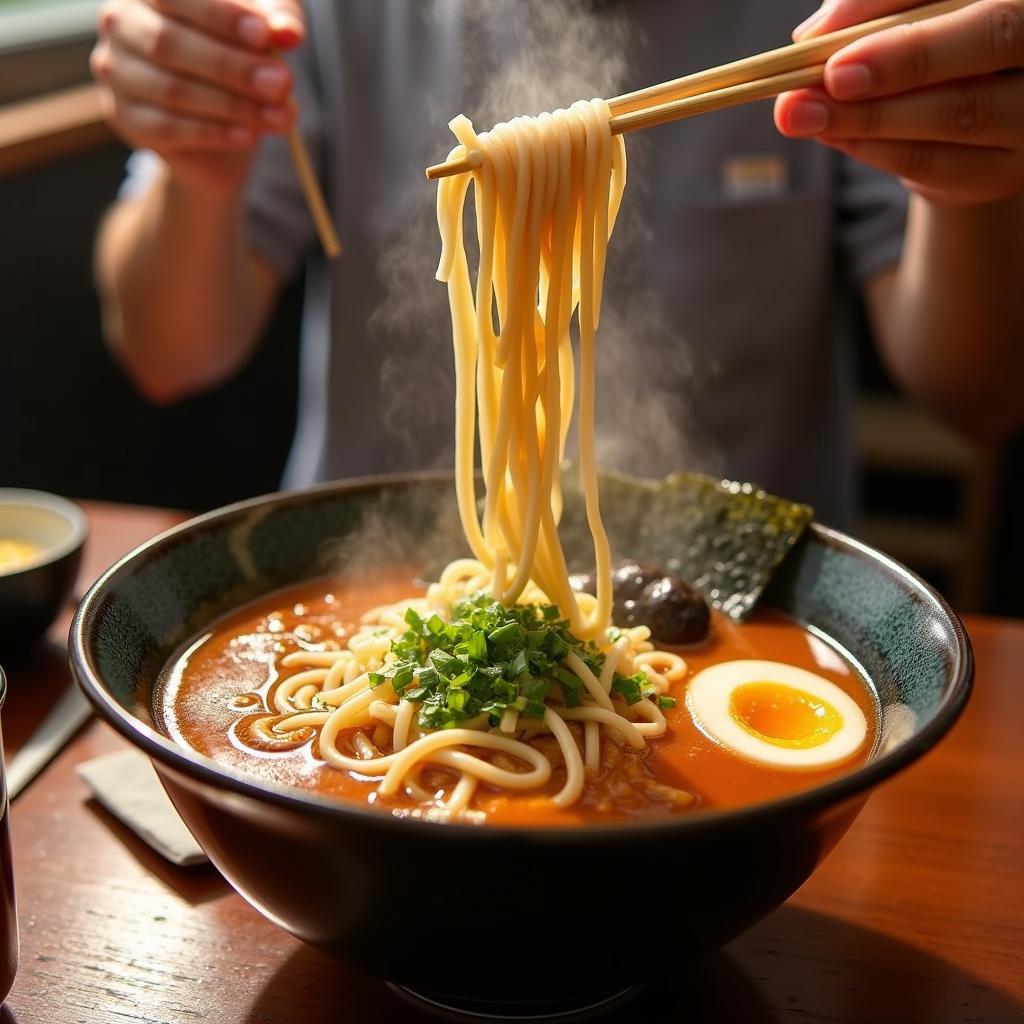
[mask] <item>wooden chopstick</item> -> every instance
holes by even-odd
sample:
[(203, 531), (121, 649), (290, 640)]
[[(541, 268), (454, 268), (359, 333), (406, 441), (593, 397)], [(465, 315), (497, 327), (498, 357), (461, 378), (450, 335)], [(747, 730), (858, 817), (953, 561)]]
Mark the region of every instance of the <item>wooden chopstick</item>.
[[(956, 11), (970, 5), (976, 0), (941, 0), (934, 3), (889, 15), (818, 37), (789, 45), (610, 99), (612, 132), (616, 134), (648, 127), (776, 95), (787, 90), (817, 85), (822, 82), (825, 61), (852, 41), (888, 28), (910, 24)], [(433, 165), (425, 171), (429, 179), (470, 171), (479, 165), (479, 155), (471, 154), (466, 157)]]
[(968, 6), (976, 0), (942, 0), (934, 3), (889, 15), (804, 41), (789, 45), (610, 99), (609, 103), (613, 116), (707, 92), (779, 75), (817, 64), (822, 64), (850, 42), (876, 32), (953, 12)]
[(610, 120), (612, 134), (618, 134), (667, 123), (708, 112), (775, 96), (783, 92), (823, 84), (825, 64), (821, 63), (804, 68), (694, 95), (613, 116)]
[(287, 139), (292, 159), (304, 193), (307, 204), (323, 249), (328, 259), (336, 259), (341, 251), (340, 242), (331, 221), (326, 201), (316, 177), (308, 151), (300, 132), (296, 120), (287, 133)]
[(435, 180), (441, 177), (448, 176), (473, 170), (480, 166), (482, 162), (482, 156), (478, 153), (469, 153), (464, 157), (429, 166), (425, 171), (426, 177), (430, 180)]
[[(326, 201), (316, 176), (309, 153), (299, 129), (299, 112), (297, 102), (293, 94), (288, 100), (293, 112), (293, 120), (286, 136), (293, 164), (300, 182), (309, 211), (322, 247), (329, 260), (337, 259), (341, 251), (340, 241), (334, 228)], [(271, 56), (281, 57), (280, 51), (272, 48), (269, 52)]]

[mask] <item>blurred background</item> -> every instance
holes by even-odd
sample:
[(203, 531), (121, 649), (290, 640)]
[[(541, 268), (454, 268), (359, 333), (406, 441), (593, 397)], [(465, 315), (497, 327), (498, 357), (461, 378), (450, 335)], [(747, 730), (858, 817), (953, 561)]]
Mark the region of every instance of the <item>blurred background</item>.
[[(230, 385), (172, 407), (155, 409), (138, 396), (105, 351), (91, 271), (91, 248), (96, 225), (118, 188), (127, 152), (105, 128), (87, 67), (98, 0), (0, 0), (0, 471), (0, 486), (34, 487), (75, 498), (130, 502), (199, 511), (276, 489), (294, 428), (301, 280), (293, 281), (285, 292), (256, 359)], [(932, 580), (959, 610), (1024, 616), (1024, 434), (995, 451), (975, 449), (899, 397), (877, 359), (860, 309), (850, 308), (861, 378), (859, 449), (864, 511), (859, 534)]]

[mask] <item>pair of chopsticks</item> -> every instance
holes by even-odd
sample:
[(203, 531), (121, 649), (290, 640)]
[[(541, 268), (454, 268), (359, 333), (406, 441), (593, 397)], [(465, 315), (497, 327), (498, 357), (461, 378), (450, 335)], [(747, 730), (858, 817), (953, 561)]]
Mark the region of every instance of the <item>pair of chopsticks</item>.
[[(942, 0), (937, 2), (877, 19), (613, 98), (608, 101), (612, 116), (610, 122), (612, 134), (618, 134), (663, 124), (712, 111), (771, 97), (790, 90), (821, 85), (824, 77), (825, 61), (852, 41), (885, 29), (913, 23), (956, 11), (970, 5), (975, 0)], [(474, 170), (482, 160), (479, 153), (427, 167), (426, 176), (430, 180)]]

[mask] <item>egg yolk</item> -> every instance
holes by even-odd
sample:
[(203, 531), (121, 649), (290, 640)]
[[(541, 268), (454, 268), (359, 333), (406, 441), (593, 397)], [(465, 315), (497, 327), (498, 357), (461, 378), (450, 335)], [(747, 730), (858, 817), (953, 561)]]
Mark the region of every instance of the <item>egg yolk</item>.
[(839, 731), (843, 724), (842, 716), (831, 704), (803, 690), (776, 682), (751, 682), (734, 687), (730, 697), (729, 710), (732, 718), (749, 733), (773, 745), (792, 748), (808, 748), (822, 744)]

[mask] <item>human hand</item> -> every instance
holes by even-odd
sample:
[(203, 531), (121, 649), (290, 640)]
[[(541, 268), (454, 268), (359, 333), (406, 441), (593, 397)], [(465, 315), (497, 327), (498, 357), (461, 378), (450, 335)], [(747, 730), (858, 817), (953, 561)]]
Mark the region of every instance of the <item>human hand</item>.
[(233, 193), (242, 186), (261, 133), (286, 131), (295, 115), (289, 99), (292, 83), (291, 71), (271, 50), (288, 49), (303, 41), (305, 28), (299, 0), (106, 0), (99, 13), (99, 38), (90, 59), (92, 72), (101, 85), (105, 115), (116, 132), (133, 147), (152, 149), (162, 157), (174, 176), (210, 192)]
[[(775, 121), (783, 135), (812, 137), (879, 168), (899, 175), (910, 189), (942, 204), (963, 205), (990, 202), (1024, 194), (1024, 0), (981, 0), (959, 11), (870, 35), (845, 46), (826, 63), (824, 89), (797, 90), (777, 97)], [(795, 30), (794, 39), (808, 38), (918, 5), (907, 0), (826, 0), (819, 11)]]

